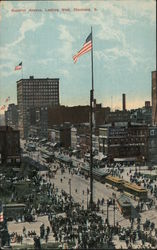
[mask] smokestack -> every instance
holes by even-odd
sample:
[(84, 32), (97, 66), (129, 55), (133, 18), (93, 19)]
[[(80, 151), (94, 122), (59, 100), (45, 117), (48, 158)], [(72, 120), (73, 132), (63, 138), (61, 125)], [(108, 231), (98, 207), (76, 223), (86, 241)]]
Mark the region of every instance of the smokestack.
[(150, 101), (145, 101), (145, 108), (149, 108), (150, 106)]
[(122, 110), (125, 111), (126, 109), (126, 96), (123, 92), (122, 97)]

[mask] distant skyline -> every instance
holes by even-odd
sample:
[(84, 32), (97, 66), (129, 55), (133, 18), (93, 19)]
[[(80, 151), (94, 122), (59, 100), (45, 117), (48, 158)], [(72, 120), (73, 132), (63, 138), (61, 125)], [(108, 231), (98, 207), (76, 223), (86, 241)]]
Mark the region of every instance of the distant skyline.
[[(60, 104), (69, 106), (89, 104), (89, 94), (91, 87), (91, 63), (90, 52), (80, 57), (75, 65), (73, 62), (72, 56), (81, 49), (85, 40), (89, 34), (92, 26), (93, 30), (94, 64), (94, 95), (98, 103), (102, 103), (103, 106), (112, 106), (113, 109), (122, 109), (122, 93), (126, 93), (126, 109), (136, 108), (144, 106), (145, 101), (151, 101), (151, 72), (156, 70), (156, 4), (155, 0), (109, 0), (103, 1), (9, 1), (0, 3), (0, 106), (4, 105), (7, 97), (10, 96), (10, 103), (17, 103), (16, 86), (16, 81), (22, 78), (22, 71), (15, 71), (14, 69), (22, 60), (23, 68), (23, 78), (28, 78), (32, 75), (36, 78), (60, 78)], [(62, 11), (63, 8), (69, 9), (69, 11)], [(0, 115), (4, 112), (0, 110)]]

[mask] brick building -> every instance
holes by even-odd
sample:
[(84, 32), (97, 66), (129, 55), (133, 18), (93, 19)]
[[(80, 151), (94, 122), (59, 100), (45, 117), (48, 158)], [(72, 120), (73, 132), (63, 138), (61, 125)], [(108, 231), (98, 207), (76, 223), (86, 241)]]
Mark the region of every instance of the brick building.
[[(30, 108), (29, 112), (30, 116), (29, 121), (30, 119), (30, 125), (31, 131), (29, 131), (29, 134), (32, 135), (34, 131), (38, 131), (38, 136), (41, 137), (47, 137), (48, 135), (48, 130), (49, 130), (55, 125), (60, 125), (68, 122), (72, 125), (77, 126), (79, 126), (79, 124), (88, 123), (89, 121), (89, 117), (90, 107), (88, 106), (75, 106), (69, 107), (63, 106), (60, 106), (56, 107), (46, 107), (34, 108)], [(101, 125), (99, 124), (104, 124), (105, 120), (106, 117), (110, 110), (109, 108), (103, 108), (102, 109), (101, 104), (96, 104), (95, 109), (95, 121), (96, 126)]]
[(11, 127), (7, 126), (0, 126), (0, 147), (1, 163), (12, 164), (16, 164), (14, 165), (20, 164), (21, 160), (20, 149), (20, 135), (18, 130), (13, 130)]
[(71, 148), (71, 128), (70, 124), (63, 124), (61, 125), (57, 125), (52, 127), (54, 128), (49, 129), (49, 134), (48, 136), (50, 140), (51, 141), (55, 143), (56, 143), (62, 147), (66, 148), (67, 150), (70, 146)]
[(126, 123), (118, 123), (108, 124), (100, 127), (99, 130), (99, 150), (108, 156), (109, 156), (113, 159), (114, 158), (127, 158), (132, 157), (136, 158), (137, 161), (143, 161), (148, 159), (148, 139), (149, 133), (148, 126), (143, 124), (130, 123), (124, 122)]
[(5, 110), (5, 125), (8, 126), (12, 127), (14, 129), (18, 129), (18, 106), (13, 103), (11, 105), (10, 103), (6, 112)]

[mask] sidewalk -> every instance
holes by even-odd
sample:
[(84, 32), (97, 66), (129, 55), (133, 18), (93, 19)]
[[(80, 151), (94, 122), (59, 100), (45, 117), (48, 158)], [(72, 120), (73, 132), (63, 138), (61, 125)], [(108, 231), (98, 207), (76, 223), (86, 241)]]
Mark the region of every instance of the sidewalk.
[[(23, 245), (33, 245), (34, 243), (33, 237), (28, 237), (28, 231), (35, 231), (37, 236), (40, 236), (40, 227), (43, 223), (45, 225), (45, 229), (48, 226), (50, 226), (48, 219), (48, 216), (39, 216), (41, 217), (37, 217), (37, 221), (29, 223), (30, 222), (24, 222), (18, 223), (14, 221), (10, 222), (8, 222), (8, 228), (9, 234), (16, 233), (16, 231), (18, 235), (22, 235), (23, 237), (22, 245), (20, 244), (22, 243), (12, 242), (11, 241), (11, 246), (21, 246), (23, 247)], [(55, 243), (55, 238), (54, 240), (53, 234), (50, 229), (50, 233), (48, 238), (48, 242)], [(23, 231), (23, 227), (27, 228), (26, 229), (26, 233), (27, 237), (24, 236)], [(42, 239), (40, 244), (45, 243), (45, 239)]]

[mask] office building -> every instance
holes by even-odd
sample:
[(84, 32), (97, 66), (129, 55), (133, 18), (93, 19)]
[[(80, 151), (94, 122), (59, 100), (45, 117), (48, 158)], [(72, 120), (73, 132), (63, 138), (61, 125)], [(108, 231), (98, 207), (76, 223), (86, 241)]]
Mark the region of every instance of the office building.
[[(17, 100), (19, 112), (19, 125), (20, 135), (22, 138), (26, 138), (28, 136), (28, 132), (30, 124), (30, 109), (35, 107), (40, 108), (40, 107), (57, 106), (59, 105), (59, 78), (35, 78), (31, 75), (29, 79), (22, 79), (18, 81), (17, 82)], [(33, 119), (32, 117), (31, 120)]]

